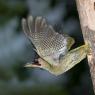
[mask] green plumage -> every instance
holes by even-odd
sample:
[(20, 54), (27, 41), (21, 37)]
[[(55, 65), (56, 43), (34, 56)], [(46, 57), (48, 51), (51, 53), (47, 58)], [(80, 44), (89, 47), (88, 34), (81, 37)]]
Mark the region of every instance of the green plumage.
[[(32, 16), (29, 16), (27, 20), (25, 19), (22, 20), (22, 23), (23, 29), (25, 33), (32, 42), (34, 45), (38, 54), (41, 58), (39, 58), (41, 61), (38, 60), (40, 65), (42, 66), (37, 66), (35, 63), (35, 66), (32, 63), (31, 66), (33, 67), (38, 67), (43, 68), (47, 70), (56, 75), (58, 75), (68, 70), (74, 66), (74, 65), (78, 63), (83, 59), (85, 58), (88, 50), (88, 46), (86, 45), (84, 45), (80, 47), (70, 51), (69, 50), (74, 43), (74, 39), (65, 34), (60, 34), (54, 30), (52, 26), (47, 24), (45, 18), (39, 17), (38, 17), (34, 20)], [(29, 64), (26, 66), (30, 66)]]

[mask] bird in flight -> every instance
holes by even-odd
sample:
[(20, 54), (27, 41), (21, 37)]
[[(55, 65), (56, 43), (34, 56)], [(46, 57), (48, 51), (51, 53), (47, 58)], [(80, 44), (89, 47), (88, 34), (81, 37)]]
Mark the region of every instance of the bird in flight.
[(33, 67), (42, 68), (46, 70), (55, 75), (59, 75), (67, 71), (73, 67), (86, 57), (87, 53), (88, 53), (89, 47), (87, 44), (83, 45), (72, 50), (70, 50), (71, 47), (74, 43), (75, 42), (74, 39), (66, 34), (61, 34), (55, 31), (53, 27), (47, 23), (46, 19), (40, 16), (39, 16), (34, 19), (33, 16), (30, 16), (26, 19), (22, 18), (22, 27), (25, 34), (33, 44), (35, 46), (35, 50), (39, 56), (38, 60), (38, 64), (36, 63), (28, 63), (24, 66), (27, 67)]

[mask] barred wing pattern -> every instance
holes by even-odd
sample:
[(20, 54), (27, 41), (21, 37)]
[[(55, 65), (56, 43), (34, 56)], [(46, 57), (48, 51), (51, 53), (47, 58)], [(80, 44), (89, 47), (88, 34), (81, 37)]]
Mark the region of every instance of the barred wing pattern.
[(48, 61), (48, 60), (48, 58), (50, 58), (49, 60), (53, 59), (51, 60), (55, 60), (54, 61), (53, 64), (57, 58), (58, 61), (61, 54), (62, 55), (64, 56), (68, 51), (74, 42), (73, 38), (70, 37), (64, 34), (60, 34), (56, 32), (55, 31), (52, 26), (47, 24), (45, 18), (40, 17), (36, 17), (35, 21), (32, 16), (29, 16), (27, 20), (25, 19), (22, 20), (22, 23), (23, 29), (26, 35), (27, 35), (34, 45), (37, 51), (37, 52), (39, 55), (41, 57), (47, 61)]

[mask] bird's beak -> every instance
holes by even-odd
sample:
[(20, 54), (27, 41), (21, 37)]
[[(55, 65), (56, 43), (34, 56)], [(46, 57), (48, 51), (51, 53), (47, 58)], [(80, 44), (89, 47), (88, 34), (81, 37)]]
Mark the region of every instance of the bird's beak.
[(41, 64), (37, 63), (28, 63), (23, 67), (41, 67)]

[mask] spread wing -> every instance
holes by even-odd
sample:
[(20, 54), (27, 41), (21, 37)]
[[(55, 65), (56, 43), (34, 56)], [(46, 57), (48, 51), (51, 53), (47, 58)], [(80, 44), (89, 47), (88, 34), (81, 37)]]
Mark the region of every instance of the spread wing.
[(74, 40), (70, 37), (64, 34), (60, 34), (56, 32), (55, 31), (52, 26), (47, 24), (45, 18), (40, 17), (36, 17), (35, 21), (32, 16), (29, 16), (27, 20), (25, 19), (22, 20), (22, 26), (25, 33), (29, 38), (32, 42), (36, 48), (38, 54), (42, 57), (54, 55), (52, 56), (56, 56), (56, 58), (59, 58), (60, 54), (65, 55), (70, 48), (74, 42)]

